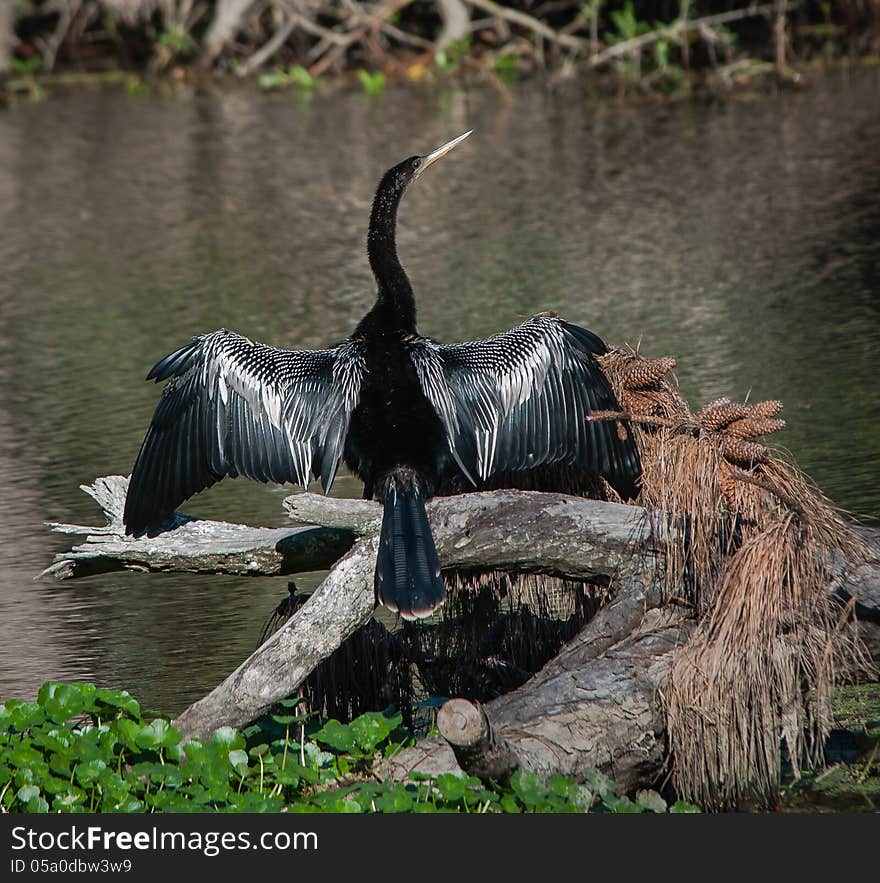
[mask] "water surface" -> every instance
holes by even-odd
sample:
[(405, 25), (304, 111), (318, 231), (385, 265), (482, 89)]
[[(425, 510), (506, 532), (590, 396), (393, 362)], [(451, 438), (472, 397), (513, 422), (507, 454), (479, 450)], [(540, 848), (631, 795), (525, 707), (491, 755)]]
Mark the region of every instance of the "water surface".
[[(77, 486), (101, 474), (128, 473), (160, 390), (141, 380), (154, 361), (198, 333), (224, 326), (276, 345), (315, 348), (346, 337), (373, 299), (373, 285), (364, 254), (366, 222), (375, 181), (388, 166), (474, 127), (474, 136), (423, 178), (401, 207), (399, 246), (418, 298), (421, 331), (441, 340), (469, 339), (502, 330), (536, 312), (552, 308), (614, 342), (640, 343), (644, 354), (675, 354), (681, 385), (693, 405), (721, 396), (783, 399), (788, 427), (778, 439), (838, 504), (864, 515), (880, 516), (880, 322), (880, 72), (818, 82), (807, 92), (726, 104), (631, 108), (583, 103), (574, 92), (548, 93), (535, 84), (519, 87), (508, 105), (493, 92), (394, 91), (375, 99), (341, 93), (308, 101), (243, 92), (134, 99), (112, 92), (81, 92), (0, 115), (0, 615), (0, 696), (30, 697), (45, 679), (86, 679), (131, 689), (147, 706), (174, 713), (216, 684), (252, 650), (265, 617), (286, 591), (286, 579), (120, 574), (64, 583), (33, 579), (68, 542), (42, 526), (45, 520), (95, 524), (98, 512)], [(288, 490), (228, 480), (183, 507), (194, 514), (273, 525), (286, 523), (280, 504)], [(360, 484), (342, 475), (333, 492), (359, 496)]]

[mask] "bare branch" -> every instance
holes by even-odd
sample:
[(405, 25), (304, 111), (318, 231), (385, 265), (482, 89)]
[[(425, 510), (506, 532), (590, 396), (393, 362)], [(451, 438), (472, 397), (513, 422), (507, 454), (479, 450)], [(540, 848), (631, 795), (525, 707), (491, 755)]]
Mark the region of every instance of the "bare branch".
[(525, 13), (515, 9), (500, 6), (491, 0), (465, 0), (471, 5), (483, 10), (493, 16), (523, 27), (544, 38), (556, 44), (575, 51), (581, 51), (587, 48), (589, 44), (586, 40), (556, 31), (537, 19)]

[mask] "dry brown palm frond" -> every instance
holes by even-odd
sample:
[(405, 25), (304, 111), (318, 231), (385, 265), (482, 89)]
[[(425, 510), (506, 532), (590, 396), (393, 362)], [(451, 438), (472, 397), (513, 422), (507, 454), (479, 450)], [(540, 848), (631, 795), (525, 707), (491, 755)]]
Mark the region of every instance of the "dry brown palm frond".
[(822, 760), (822, 747), (830, 725), (829, 690), (842, 674), (864, 663), (857, 636), (828, 593), (835, 553), (852, 553), (852, 537), (824, 512), (815, 523), (791, 512), (779, 513), (764, 529), (747, 540), (726, 566), (716, 601), (675, 661), (664, 695), (677, 791), (709, 808), (732, 806), (747, 796), (771, 803), (778, 792), (784, 745), (795, 776), (801, 763), (814, 764)]
[(641, 500), (653, 518), (676, 519), (678, 541), (668, 546), (664, 579), (668, 596), (684, 596), (690, 599), (699, 613), (706, 609), (714, 594), (719, 575), (739, 530), (736, 515), (727, 508), (722, 483), (724, 459), (720, 450), (711, 440), (664, 429), (650, 435), (641, 433), (643, 474)]
[(665, 578), (668, 597), (687, 597), (694, 605), (699, 624), (690, 642), (680, 651), (663, 692), (675, 782), (680, 794), (707, 807), (732, 806), (748, 795), (770, 803), (778, 792), (783, 744), (796, 775), (800, 764), (818, 762), (830, 721), (828, 699), (833, 683), (867, 664), (850, 619), (850, 611), (842, 610), (828, 595), (835, 562), (860, 562), (866, 552), (860, 538), (825, 497), (794, 464), (754, 439), (783, 429), (780, 400), (743, 404), (723, 397), (707, 404), (695, 417), (674, 384), (660, 379), (644, 390), (626, 382), (637, 375), (640, 357), (630, 351), (612, 350), (602, 362), (622, 406), (635, 420), (643, 467), (641, 502), (658, 518), (677, 519), (678, 541), (668, 546)]

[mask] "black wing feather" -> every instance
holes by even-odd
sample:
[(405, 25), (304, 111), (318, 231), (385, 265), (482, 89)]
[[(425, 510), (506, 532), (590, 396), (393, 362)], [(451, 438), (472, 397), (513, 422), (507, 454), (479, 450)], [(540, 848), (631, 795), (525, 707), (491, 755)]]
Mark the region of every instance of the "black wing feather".
[(425, 392), (445, 426), (451, 453), (467, 477), (485, 479), (493, 473), (526, 471), (542, 465), (563, 464), (601, 475), (625, 498), (636, 496), (641, 469), (637, 448), (630, 427), (624, 423), (586, 420), (589, 413), (621, 409), (595, 357), (608, 351), (601, 339), (588, 330), (552, 317), (536, 317), (511, 330), (486, 340), (440, 347), (422, 338), (414, 342), (410, 350)]
[(156, 363), (147, 379), (168, 380), (135, 463), (129, 485), (124, 517), (128, 533), (157, 532), (181, 502), (225, 477), (243, 475), (254, 480), (308, 484), (311, 477), (321, 475), (325, 491), (329, 490), (341, 457), (351, 413), (357, 402), (363, 368), (362, 356), (356, 344), (347, 341), (332, 350), (286, 351), (256, 343), (224, 329), (195, 339)]

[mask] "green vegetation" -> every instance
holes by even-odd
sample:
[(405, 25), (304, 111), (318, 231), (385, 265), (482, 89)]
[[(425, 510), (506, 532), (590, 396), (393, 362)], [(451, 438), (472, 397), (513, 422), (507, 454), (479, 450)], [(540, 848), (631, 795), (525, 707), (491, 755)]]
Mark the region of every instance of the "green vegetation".
[(839, 687), (834, 692), (833, 701), (835, 736), (827, 752), (829, 763), (826, 769), (807, 772), (802, 778), (789, 784), (783, 794), (783, 808), (799, 811), (820, 808), (826, 810), (876, 812), (880, 807), (880, 683), (873, 683)]
[(478, 779), (448, 774), (431, 777), (413, 774), (408, 783), (380, 783), (372, 774), (375, 763), (396, 753), (411, 742), (412, 735), (401, 728), (401, 717), (391, 713), (367, 713), (344, 725), (338, 721), (312, 722), (296, 714), (297, 699), (281, 702), (278, 712), (241, 731), (227, 727), (216, 731), (210, 741), (191, 740), (183, 746), (180, 733), (163, 717), (144, 717), (138, 703), (125, 691), (101, 689), (89, 684), (45, 683), (34, 702), (8, 700), (0, 710), (0, 811), (7, 812), (411, 812), (698, 812), (697, 808), (680, 801), (670, 806), (654, 791), (639, 791), (633, 799), (616, 796), (613, 782), (594, 771), (582, 785), (558, 776), (543, 784), (533, 773), (518, 773), (508, 788), (486, 788)]
[(259, 77), (258, 81), (260, 88), (268, 90), (285, 88), (293, 86), (305, 91), (313, 90), (317, 85), (317, 80), (303, 67), (296, 64), (285, 70), (277, 70), (263, 74)]
[(223, 72), (257, 74), (260, 87), (312, 89), (316, 78), (354, 71), (365, 93), (381, 93), (387, 80), (433, 82), (438, 79), (491, 80), (500, 88), (521, 73), (544, 71), (593, 77), (616, 93), (684, 93), (697, 83), (718, 92), (770, 77), (782, 84), (799, 81), (797, 69), (849, 58), (876, 59), (880, 48), (880, 12), (876, 3), (853, 4), (847, 0), (827, 0), (818, 4), (712, 0), (602, 0), (534, 5), (521, 0), (475, 5), (466, 1), (453, 31), (447, 34), (435, 3), (405, 3), (393, 7), (362, 8), (358, 1), (327, 0), (300, 12), (296, 26), (273, 4), (243, 4), (236, 11), (213, 0), (192, 6), (190, 0), (167, 0), (157, 8), (154, 0), (129, 0), (123, 9), (109, 0), (93, 0), (87, 13), (77, 7), (66, 17), (48, 0), (27, 0), (0, 12), (0, 75), (14, 80), (0, 94), (41, 100), (45, 83), (55, 71), (93, 73), (122, 69), (155, 75), (169, 72), (175, 81)]
[[(614, 783), (597, 771), (590, 771), (582, 783), (557, 776), (544, 783), (534, 773), (518, 772), (508, 787), (487, 787), (476, 778), (449, 774), (434, 777), (412, 773), (408, 782), (381, 782), (373, 775), (377, 764), (413, 743), (413, 735), (401, 727), (401, 716), (390, 712), (364, 714), (346, 725), (335, 720), (319, 722), (296, 714), (300, 699), (284, 700), (275, 712), (241, 731), (225, 726), (208, 741), (192, 740), (183, 745), (180, 734), (164, 717), (144, 715), (137, 701), (124, 691), (101, 689), (89, 684), (48, 683), (40, 688), (36, 703), (9, 699), (0, 709), (0, 812), (503, 812), (692, 813), (699, 808), (682, 801), (669, 805), (656, 791), (638, 791), (634, 796), (618, 796)], [(824, 771), (808, 772), (784, 789), (782, 808), (789, 811), (828, 809), (875, 811), (880, 800), (880, 683), (838, 688), (834, 695), (835, 724), (846, 748), (829, 750), (829, 765)]]
[(377, 95), (383, 93), (385, 86), (385, 75), (381, 72), (370, 72), (361, 68), (357, 73), (358, 79), (365, 94), (370, 95)]

